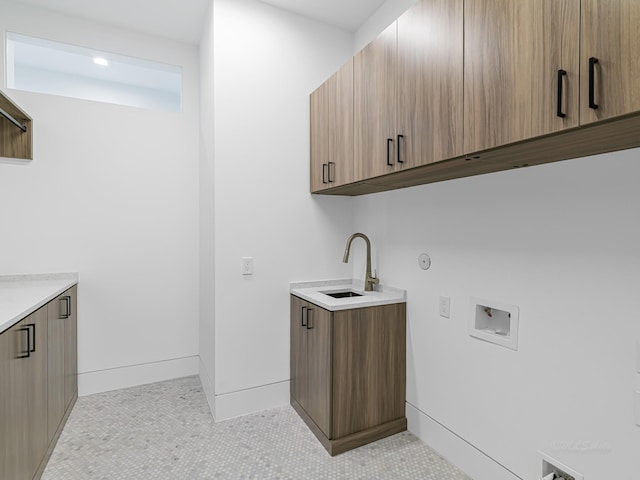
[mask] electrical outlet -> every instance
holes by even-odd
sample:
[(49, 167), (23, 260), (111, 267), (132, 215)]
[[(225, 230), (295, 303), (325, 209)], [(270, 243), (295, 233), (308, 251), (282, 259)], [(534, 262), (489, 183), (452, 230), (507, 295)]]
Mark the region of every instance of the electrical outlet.
[(439, 301), (439, 310), (440, 316), (444, 317), (445, 318), (450, 318), (450, 297), (440, 296)]
[(251, 257), (243, 257), (241, 263), (241, 271), (242, 275), (253, 275), (253, 258)]

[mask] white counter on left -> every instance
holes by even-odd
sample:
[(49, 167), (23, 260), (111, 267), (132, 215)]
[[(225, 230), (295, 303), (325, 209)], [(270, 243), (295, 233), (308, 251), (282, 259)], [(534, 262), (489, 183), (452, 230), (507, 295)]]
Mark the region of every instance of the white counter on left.
[(79, 277), (77, 273), (62, 273), (56, 274), (14, 275), (0, 275), (0, 334), (7, 329), (77, 283)]

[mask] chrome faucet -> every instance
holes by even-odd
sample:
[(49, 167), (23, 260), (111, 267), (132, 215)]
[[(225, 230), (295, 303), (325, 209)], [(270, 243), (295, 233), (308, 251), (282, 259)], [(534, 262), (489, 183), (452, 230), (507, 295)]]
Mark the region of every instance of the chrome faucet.
[(366, 235), (362, 233), (355, 233), (348, 238), (343, 260), (344, 264), (348, 262), (349, 258), (351, 244), (354, 239), (358, 237), (363, 239), (366, 243), (366, 269), (364, 287), (364, 291), (373, 291), (373, 285), (379, 284), (379, 279), (375, 277), (372, 277), (371, 268), (371, 245), (370, 241)]

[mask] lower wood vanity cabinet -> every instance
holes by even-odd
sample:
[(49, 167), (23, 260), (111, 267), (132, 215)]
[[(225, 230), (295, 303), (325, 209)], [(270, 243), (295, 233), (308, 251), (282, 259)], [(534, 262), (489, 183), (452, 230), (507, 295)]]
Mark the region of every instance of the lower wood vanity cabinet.
[(75, 286), (0, 334), (0, 478), (10, 480), (36, 480), (40, 478), (66, 420), (77, 397), (77, 317), (75, 313), (77, 301), (77, 288)]
[(331, 455), (338, 454), (405, 430), (407, 426), (405, 414), (406, 365), (406, 303), (400, 303), (331, 312), (299, 298), (291, 294), (291, 404)]

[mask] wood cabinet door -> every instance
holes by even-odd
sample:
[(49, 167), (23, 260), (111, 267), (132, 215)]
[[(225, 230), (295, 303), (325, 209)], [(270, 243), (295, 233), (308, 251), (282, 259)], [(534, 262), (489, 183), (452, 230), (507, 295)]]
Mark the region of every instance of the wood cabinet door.
[(339, 186), (353, 182), (354, 173), (353, 148), (354, 150), (353, 95), (353, 59), (351, 59), (336, 72), (326, 83), (326, 88), (328, 120), (328, 156), (327, 179), (330, 187)]
[(324, 83), (310, 95), (310, 183), (311, 192), (317, 192), (328, 188), (328, 164), (329, 148), (327, 85), (328, 84)]
[(28, 360), (27, 355), (29, 343), (28, 338), (30, 333), (23, 320), (0, 335), (0, 379), (2, 383), (0, 394), (0, 421), (2, 421), (0, 436), (3, 437), (4, 448), (0, 452), (0, 474), (1, 479), (30, 480), (28, 451), (29, 441), (28, 405), (27, 401), (28, 389)]
[(332, 439), (331, 424), (331, 354), (332, 332), (332, 313), (313, 304), (309, 304), (306, 317), (307, 323), (305, 330), (307, 349), (307, 376), (305, 384), (309, 390), (303, 407), (316, 424), (328, 438)]
[(33, 478), (48, 447), (48, 420), (47, 416), (48, 398), (48, 391), (47, 378), (48, 370), (47, 363), (48, 359), (47, 310), (46, 305), (24, 319), (24, 325), (31, 335), (30, 356), (26, 359), (27, 371), (26, 384), (27, 388), (25, 400), (26, 404), (28, 431), (28, 464), (29, 478)]
[(65, 340), (64, 357), (65, 387), (65, 412), (77, 392), (77, 285), (66, 291), (64, 295), (69, 296), (69, 310), (66, 315), (64, 336)]
[(421, 0), (398, 19), (398, 68), (397, 109), (396, 161), (406, 168), (430, 163), (463, 155), (463, 0)]
[(305, 388), (307, 364), (306, 349), (306, 310), (309, 304), (295, 296), (291, 295), (290, 300), (290, 394), (304, 409), (305, 397)]
[(538, 103), (534, 103), (540, 111), (538, 118), (538, 135), (546, 134), (580, 126), (580, 72), (579, 63), (580, 41), (580, 0), (542, 0), (540, 23), (535, 29), (541, 43), (541, 69), (533, 71), (534, 84), (539, 85), (540, 98)]
[[(579, 18), (576, 1), (536, 0), (519, 1), (505, 0), (465, 0), (464, 27), (464, 97), (465, 111), (464, 118), (465, 144), (464, 149), (467, 154), (542, 135), (577, 125), (575, 89), (578, 81), (574, 58), (577, 54)], [(564, 97), (561, 107), (566, 117), (558, 118), (558, 72), (561, 68), (569, 73), (561, 78)]]
[(640, 24), (640, 3), (636, 0), (582, 0), (581, 32), (581, 56), (580, 60), (581, 76), (581, 125), (622, 115), (640, 110), (640, 36), (637, 31)]
[(354, 57), (354, 180), (358, 181), (390, 173), (396, 170), (396, 129), (397, 49), (397, 23), (395, 22)]
[(340, 438), (403, 417), (405, 412), (406, 370), (406, 303), (334, 312), (333, 355), (333, 438)]
[(68, 300), (65, 299), (65, 294), (62, 294), (47, 304), (48, 336), (48, 383), (48, 404), (47, 408), (48, 416), (48, 424), (47, 433), (48, 441), (51, 441), (65, 413), (65, 318), (68, 307)]

